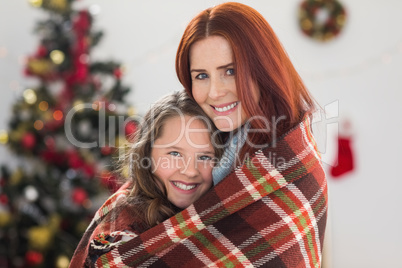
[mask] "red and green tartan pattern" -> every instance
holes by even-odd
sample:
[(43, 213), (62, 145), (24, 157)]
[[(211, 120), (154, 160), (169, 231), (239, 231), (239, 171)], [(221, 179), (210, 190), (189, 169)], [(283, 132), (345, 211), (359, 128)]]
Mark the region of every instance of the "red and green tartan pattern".
[[(277, 142), (275, 146), (259, 151), (240, 167), (236, 169), (210, 191), (191, 206), (162, 223), (115, 247), (97, 260), (94, 267), (320, 267), (322, 246), (327, 214), (327, 186), (318, 151), (310, 127), (310, 119), (306, 118), (303, 122)], [(274, 162), (273, 156), (284, 161), (279, 164)]]

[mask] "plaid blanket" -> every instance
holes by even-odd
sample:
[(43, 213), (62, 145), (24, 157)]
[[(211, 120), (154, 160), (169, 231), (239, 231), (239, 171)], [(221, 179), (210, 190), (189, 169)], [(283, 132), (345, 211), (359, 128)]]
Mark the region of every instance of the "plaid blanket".
[[(69, 267), (82, 267), (86, 257), (86, 265), (93, 267), (276, 267), (320, 267), (327, 212), (327, 187), (325, 176), (315, 142), (311, 132), (310, 119), (306, 119), (276, 142), (276, 146), (266, 148), (258, 151), (241, 166), (237, 168), (222, 181), (191, 206), (160, 224), (147, 230), (140, 230), (131, 224), (136, 221), (126, 214), (127, 220), (120, 222), (105, 223), (105, 219), (127, 193), (123, 188), (110, 198), (98, 212), (85, 234), (71, 262)], [(91, 260), (87, 255), (94, 249), (98, 250), (97, 256)]]

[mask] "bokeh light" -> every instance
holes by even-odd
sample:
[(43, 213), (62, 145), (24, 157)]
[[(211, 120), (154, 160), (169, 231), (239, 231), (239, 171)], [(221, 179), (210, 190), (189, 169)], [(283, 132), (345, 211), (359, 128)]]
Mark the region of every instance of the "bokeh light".
[(47, 111), (49, 106), (48, 102), (44, 101), (41, 101), (39, 104), (39, 108), (40, 110), (45, 112), (46, 111)]
[(23, 96), (26, 102), (26, 103), (30, 104), (34, 104), (37, 100), (37, 96), (35, 91), (32, 89), (27, 89), (23, 92)]
[(58, 121), (62, 120), (63, 116), (63, 112), (59, 110), (56, 110), (53, 114), (53, 118)]
[(53, 62), (58, 65), (64, 62), (65, 56), (63, 52), (59, 50), (54, 50), (50, 53), (50, 57)]

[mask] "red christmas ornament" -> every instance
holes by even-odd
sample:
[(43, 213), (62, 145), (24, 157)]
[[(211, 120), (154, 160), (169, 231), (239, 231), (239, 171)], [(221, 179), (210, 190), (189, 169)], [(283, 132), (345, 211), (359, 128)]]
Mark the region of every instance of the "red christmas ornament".
[(6, 194), (2, 194), (1, 196), (0, 194), (0, 203), (4, 205), (8, 204), (8, 198)]
[(50, 136), (46, 136), (45, 139), (45, 143), (48, 149), (50, 150), (54, 150), (55, 148), (55, 140), (54, 138)]
[(129, 121), (125, 126), (125, 134), (128, 139), (130, 137), (136, 132), (137, 128), (137, 124), (133, 121)]
[(84, 172), (89, 178), (93, 178), (95, 175), (95, 168), (93, 164), (85, 164), (82, 168)]
[(114, 71), (114, 75), (117, 79), (121, 79), (123, 73), (121, 69), (120, 68), (116, 68)]
[(82, 36), (88, 33), (88, 30), (90, 26), (91, 22), (89, 13), (85, 10), (81, 11), (80, 11), (74, 21), (73, 28), (75, 32), (78, 36)]
[(109, 155), (113, 152), (113, 148), (109, 146), (105, 146), (101, 148), (101, 153), (106, 156)]
[(67, 73), (65, 76), (66, 83), (69, 85), (73, 85), (76, 83), (83, 83), (87, 81), (89, 73), (88, 68), (88, 57), (89, 43), (87, 35), (90, 24), (90, 20), (89, 15), (87, 11), (81, 11), (79, 15), (74, 23), (74, 30), (76, 34), (76, 42), (73, 50), (71, 55), (73, 64), (72, 72)]
[(35, 56), (38, 57), (43, 57), (47, 56), (49, 52), (47, 48), (45, 46), (41, 45), (40, 45), (37, 50)]
[(58, 166), (63, 166), (66, 162), (66, 156), (64, 153), (55, 151), (55, 150), (50, 149), (48, 150), (43, 151), (40, 153), (40, 157), (46, 162), (50, 164), (54, 164)]
[(72, 195), (71, 197), (74, 203), (81, 205), (83, 204), (86, 199), (87, 201), (88, 196), (87, 192), (82, 188), (78, 187), (73, 190)]
[(34, 148), (36, 144), (36, 138), (34, 134), (30, 132), (27, 132), (22, 138), (21, 143), (24, 148), (28, 150), (30, 150)]
[(81, 38), (77, 41), (74, 56), (74, 61), (75, 73), (73, 74), (73, 78), (76, 82), (80, 83), (84, 83), (86, 81), (88, 74), (88, 42), (86, 38)]
[(34, 251), (28, 251), (25, 256), (25, 260), (29, 267), (30, 266), (36, 266), (42, 263), (43, 261), (43, 256), (40, 252)]
[(68, 162), (70, 167), (74, 169), (77, 169), (83, 167), (85, 164), (84, 160), (82, 159), (77, 151), (71, 151), (69, 152), (68, 153)]

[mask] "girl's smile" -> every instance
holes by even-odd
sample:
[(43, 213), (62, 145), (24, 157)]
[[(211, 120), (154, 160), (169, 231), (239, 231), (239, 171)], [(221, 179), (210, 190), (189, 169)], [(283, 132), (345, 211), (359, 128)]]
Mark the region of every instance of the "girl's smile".
[(168, 200), (176, 206), (180, 208), (186, 208), (198, 199), (212, 187), (212, 170), (214, 163), (215, 152), (210, 139), (210, 134), (204, 122), (198, 119), (185, 115), (186, 116), (177, 116), (167, 119), (162, 128), (162, 134), (157, 138), (152, 146), (151, 156), (152, 158), (152, 169), (155, 175), (166, 188)]

